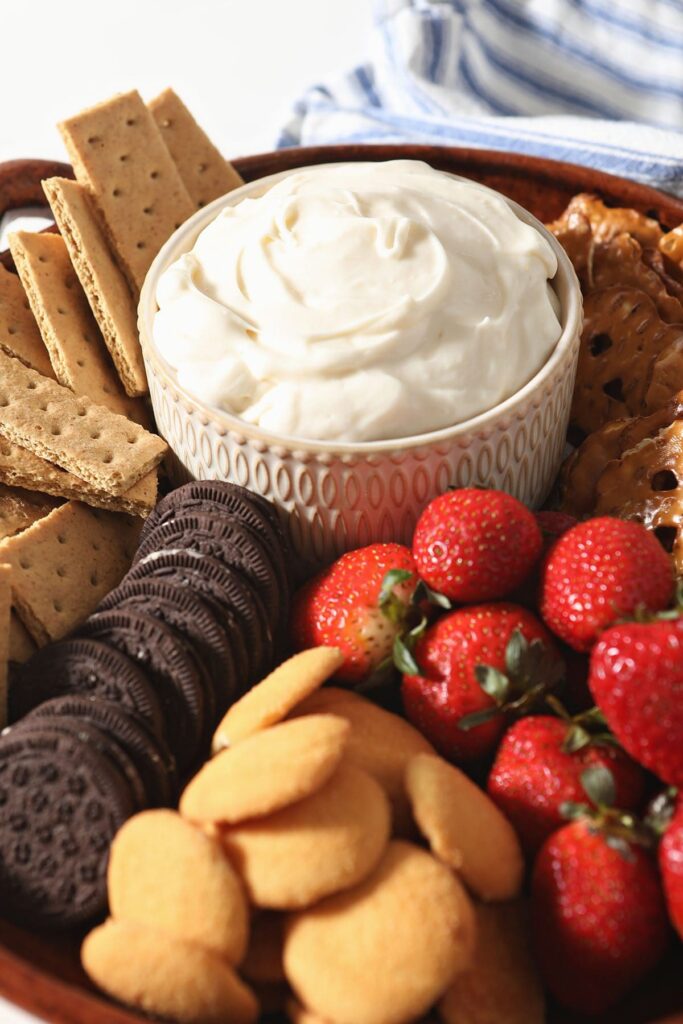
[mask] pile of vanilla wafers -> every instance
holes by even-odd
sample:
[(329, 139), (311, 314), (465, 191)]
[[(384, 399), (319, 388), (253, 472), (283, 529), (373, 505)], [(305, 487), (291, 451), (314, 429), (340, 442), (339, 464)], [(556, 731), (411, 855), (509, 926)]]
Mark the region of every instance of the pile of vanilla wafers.
[(683, 574), (683, 225), (665, 233), (658, 221), (629, 208), (609, 208), (595, 195), (578, 194), (550, 228), (566, 250), (578, 275), (584, 298), (584, 322), (570, 426), (581, 443), (565, 463), (560, 478), (561, 508), (575, 516), (612, 515), (640, 521), (654, 532), (672, 556), (678, 576)]
[(69, 633), (123, 577), (136, 549), (141, 523), (157, 501), (157, 469), (167, 450), (164, 441), (154, 433), (136, 315), (139, 291), (152, 260), (173, 231), (200, 207), (241, 184), (242, 179), (211, 142), (173, 90), (167, 90), (147, 105), (136, 91), (116, 96), (63, 122), (60, 127), (76, 179), (52, 178), (42, 183), (59, 232), (17, 232), (9, 237), (16, 275), (0, 267), (0, 725), (4, 717), (6, 662), (23, 662), (40, 646)]

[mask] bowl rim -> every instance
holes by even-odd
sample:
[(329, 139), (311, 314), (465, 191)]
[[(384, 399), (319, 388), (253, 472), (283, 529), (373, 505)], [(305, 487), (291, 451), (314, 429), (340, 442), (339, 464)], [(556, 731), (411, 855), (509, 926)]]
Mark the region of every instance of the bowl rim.
[(162, 380), (162, 386), (170, 388), (207, 421), (220, 425), (220, 433), (244, 437), (268, 447), (312, 454), (346, 456), (368, 456), (390, 454), (452, 442), (476, 432), (487, 431), (502, 420), (513, 418), (543, 386), (574, 345), (582, 326), (583, 304), (580, 286), (571, 261), (554, 235), (522, 205), (501, 193), (466, 176), (446, 171), (441, 172), (459, 180), (469, 181), (503, 199), (522, 221), (534, 227), (550, 245), (557, 259), (557, 270), (553, 281), (564, 275), (568, 300), (562, 307), (562, 331), (548, 359), (522, 388), (490, 409), (456, 424), (425, 433), (376, 441), (356, 442), (325, 441), (275, 434), (202, 401), (179, 383), (173, 369), (158, 350), (153, 340), (152, 321), (156, 308), (156, 289), (160, 275), (176, 259), (191, 248), (198, 234), (225, 208), (284, 178), (304, 170), (334, 166), (344, 163), (387, 162), (383, 160), (350, 161), (340, 160), (290, 168), (253, 179), (202, 207), (178, 228), (163, 245), (148, 270), (141, 290), (138, 308), (138, 329), (144, 358), (152, 364)]

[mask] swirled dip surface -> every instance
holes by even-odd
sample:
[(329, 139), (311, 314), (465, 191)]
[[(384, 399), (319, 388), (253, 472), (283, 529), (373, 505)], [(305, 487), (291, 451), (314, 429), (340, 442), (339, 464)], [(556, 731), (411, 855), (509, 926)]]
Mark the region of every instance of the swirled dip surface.
[(261, 195), (224, 208), (200, 234), (192, 250), (169, 267), (158, 282), (154, 338), (161, 353), (177, 370), (179, 382), (203, 402), (230, 412), (273, 433), (307, 439), (356, 442), (398, 438), (452, 425), (489, 409), (521, 388), (547, 360), (561, 333), (549, 280), (556, 272), (556, 258), (549, 244), (536, 230), (520, 221), (501, 197), (475, 184), (451, 178), (418, 161), (328, 165), (290, 174)]

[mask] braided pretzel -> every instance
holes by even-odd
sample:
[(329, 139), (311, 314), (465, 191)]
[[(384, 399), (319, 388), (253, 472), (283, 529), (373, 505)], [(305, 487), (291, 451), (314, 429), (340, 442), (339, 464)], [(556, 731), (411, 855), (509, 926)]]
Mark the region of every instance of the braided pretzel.
[(572, 264), (583, 289), (589, 285), (592, 277), (592, 263), (594, 243), (592, 229), (589, 221), (584, 214), (577, 212), (567, 214), (566, 210), (560, 219), (547, 226), (561, 244)]
[(650, 248), (644, 248), (642, 255), (643, 261), (661, 278), (669, 294), (677, 298), (683, 307), (683, 268), (676, 263), (658, 249)]
[[(596, 485), (597, 502), (595, 511), (597, 515), (615, 515), (621, 518), (637, 520), (653, 531), (671, 553), (677, 574), (683, 575), (683, 419), (677, 418), (656, 435), (641, 442), (607, 466)], [(683, 414), (683, 406), (679, 406), (679, 414)]]
[(683, 388), (683, 328), (681, 328), (681, 335), (672, 341), (657, 357), (651, 365), (648, 380), (644, 403), (646, 413), (662, 407), (668, 400), (671, 395)]
[(659, 250), (677, 265), (683, 265), (683, 225), (679, 225), (662, 236), (659, 242)]
[(663, 408), (648, 416), (625, 418), (611, 421), (587, 437), (583, 443), (567, 458), (561, 470), (559, 482), (559, 491), (562, 510), (579, 518), (593, 512), (596, 502), (596, 484), (609, 462), (620, 458), (624, 452), (634, 447), (645, 439), (652, 437), (675, 417), (679, 408), (677, 396)]
[[(683, 323), (683, 306), (674, 291), (670, 292), (661, 254), (656, 250), (649, 250), (661, 259), (662, 274), (650, 256), (647, 263), (642, 247), (636, 239), (626, 233), (622, 233), (594, 246), (590, 278), (590, 290), (617, 286), (640, 289), (652, 299), (662, 319), (668, 323)], [(672, 288), (677, 283), (672, 281)]]
[(608, 241), (617, 235), (625, 232), (631, 235), (643, 246), (658, 246), (663, 234), (661, 227), (657, 221), (629, 208), (608, 208), (598, 196), (587, 193), (581, 193), (574, 196), (561, 216), (547, 228), (555, 233), (561, 229), (562, 222), (567, 220), (573, 212), (583, 214), (590, 222), (594, 239), (597, 243)]
[[(683, 338), (683, 326), (666, 324), (661, 318), (651, 299), (642, 291), (630, 288), (613, 287), (593, 292), (586, 297), (584, 309), (585, 315), (571, 418), (573, 425), (588, 435), (612, 419), (638, 415), (645, 411), (645, 392), (652, 376), (652, 365), (661, 351)], [(676, 388), (672, 388), (665, 397), (664, 402)]]

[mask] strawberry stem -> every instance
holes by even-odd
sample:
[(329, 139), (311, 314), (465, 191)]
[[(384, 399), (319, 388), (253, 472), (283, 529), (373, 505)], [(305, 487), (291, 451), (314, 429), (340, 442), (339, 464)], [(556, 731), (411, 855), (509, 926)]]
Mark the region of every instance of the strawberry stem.
[(395, 588), (413, 578), (414, 574), (408, 570), (392, 569), (387, 572), (383, 578), (378, 597), (378, 606), (386, 618), (395, 625), (402, 626), (407, 617), (410, 605), (395, 593)]
[(430, 604), (446, 610), (451, 610), (454, 606), (448, 597), (432, 589), (424, 580), (419, 579), (412, 598), (412, 603), (420, 605), (424, 600)]
[(651, 802), (645, 816), (645, 823), (652, 831), (657, 838), (661, 838), (668, 828), (675, 811), (678, 792), (676, 787), (670, 786), (656, 796)]
[(616, 788), (612, 772), (605, 765), (595, 764), (585, 769), (581, 776), (582, 785), (593, 806), (584, 803), (564, 802), (560, 807), (561, 815), (570, 820), (586, 820), (592, 832), (601, 833), (609, 846), (616, 850), (627, 860), (633, 859), (632, 846), (637, 845), (647, 848), (653, 848), (657, 837), (647, 820), (641, 820), (631, 813), (622, 811), (614, 806), (616, 799)]
[(458, 727), (462, 730), (466, 732), (495, 718), (501, 713), (501, 709), (496, 706), (470, 713), (462, 717), (458, 723)]
[(474, 672), (479, 685), (495, 702), (495, 707), (483, 709), (464, 716), (459, 722), (459, 727), (466, 731), (491, 719), (499, 714), (519, 716), (535, 705), (543, 698), (548, 699), (548, 691), (555, 687), (563, 677), (563, 667), (540, 639), (536, 637), (530, 644), (519, 628), (515, 629), (510, 636), (505, 652), (505, 673), (493, 666), (482, 664), (476, 666)]
[[(563, 752), (573, 754), (589, 745), (619, 746), (618, 742), (608, 729), (605, 717), (601, 709), (595, 706), (572, 717), (562, 703), (553, 693), (545, 695), (545, 703), (551, 711), (567, 723), (568, 728), (562, 746)], [(594, 733), (593, 729), (602, 730)]]
[(403, 674), (412, 675), (420, 675), (421, 671), (414, 655), (414, 648), (417, 641), (423, 634), (427, 626), (427, 619), (424, 615), (413, 628), (396, 636), (393, 643), (392, 655), (394, 664)]

